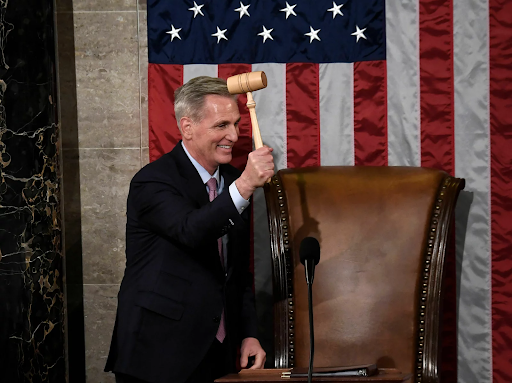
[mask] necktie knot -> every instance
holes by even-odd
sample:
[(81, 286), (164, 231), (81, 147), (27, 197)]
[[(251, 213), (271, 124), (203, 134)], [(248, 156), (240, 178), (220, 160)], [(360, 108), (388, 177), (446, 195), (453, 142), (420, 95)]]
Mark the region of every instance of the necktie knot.
[(209, 190), (209, 200), (212, 201), (217, 197), (217, 182), (216, 178), (213, 177), (209, 179), (206, 184), (208, 186)]

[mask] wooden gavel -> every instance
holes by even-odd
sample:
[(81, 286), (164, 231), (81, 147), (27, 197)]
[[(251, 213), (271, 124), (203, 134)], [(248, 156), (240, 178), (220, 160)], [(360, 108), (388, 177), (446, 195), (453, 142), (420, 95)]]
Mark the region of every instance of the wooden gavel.
[(246, 105), (249, 109), (252, 127), (254, 145), (256, 149), (262, 148), (263, 144), (255, 110), (256, 103), (255, 102), (252, 95), (252, 91), (260, 90), (267, 86), (267, 77), (263, 71), (256, 72), (250, 72), (232, 76), (227, 79), (227, 86), (230, 94), (239, 94), (246, 93), (247, 97), (247, 103)]

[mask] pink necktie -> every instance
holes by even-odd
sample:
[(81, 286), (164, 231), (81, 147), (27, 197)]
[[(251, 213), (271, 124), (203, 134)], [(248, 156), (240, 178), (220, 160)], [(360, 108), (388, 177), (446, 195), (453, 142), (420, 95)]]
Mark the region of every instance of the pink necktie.
[[(210, 178), (206, 184), (209, 189), (209, 200), (212, 201), (217, 197), (217, 182), (216, 178)], [(224, 319), (224, 309), (221, 315), (220, 324), (216, 336), (217, 340), (222, 343), (226, 335)], [(220, 260), (222, 266), (224, 269), (224, 259), (222, 245), (222, 238), (218, 238), (218, 248)]]

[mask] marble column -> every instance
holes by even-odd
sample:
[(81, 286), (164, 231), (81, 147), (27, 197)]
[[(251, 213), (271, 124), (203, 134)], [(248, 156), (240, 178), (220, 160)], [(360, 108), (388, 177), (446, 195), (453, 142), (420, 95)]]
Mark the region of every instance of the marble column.
[(60, 207), (61, 199), (59, 155), (59, 139), (54, 31), (54, 1), (0, 0), (0, 72), (0, 248), (0, 382), (65, 382), (64, 302)]

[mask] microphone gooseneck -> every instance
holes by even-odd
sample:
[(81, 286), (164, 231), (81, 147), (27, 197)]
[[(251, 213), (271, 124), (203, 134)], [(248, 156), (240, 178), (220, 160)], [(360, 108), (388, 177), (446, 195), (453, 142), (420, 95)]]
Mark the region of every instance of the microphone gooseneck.
[(310, 353), (308, 373), (308, 383), (311, 383), (312, 381), (313, 362), (314, 358), (314, 328), (313, 324), (312, 295), (312, 283), (308, 285), (308, 300), (309, 314), (310, 336)]
[(305, 237), (300, 244), (299, 254), (301, 263), (304, 264), (306, 280), (308, 287), (308, 304), (309, 316), (310, 338), (310, 354), (308, 374), (308, 383), (311, 383), (312, 377), (314, 354), (314, 335), (313, 314), (312, 291), (312, 287), (315, 267), (318, 263), (320, 258), (320, 246), (318, 240), (312, 237)]

